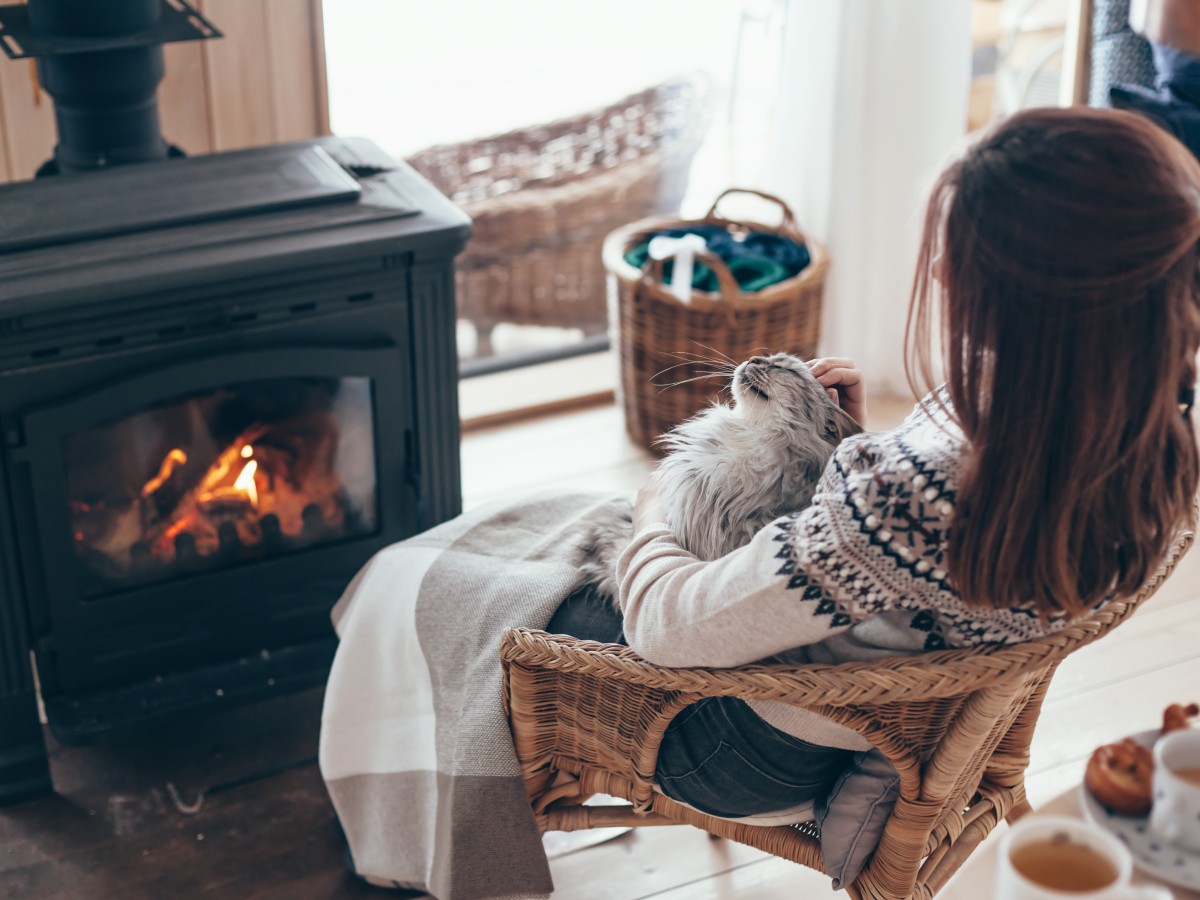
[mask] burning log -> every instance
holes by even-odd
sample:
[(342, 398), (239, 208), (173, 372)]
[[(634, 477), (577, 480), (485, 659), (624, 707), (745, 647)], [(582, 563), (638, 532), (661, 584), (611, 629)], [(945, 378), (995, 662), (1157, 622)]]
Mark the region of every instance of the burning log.
[(189, 566), (197, 561), (198, 555), (195, 537), (190, 532), (181, 532), (174, 537), (175, 562), (183, 566)]
[(277, 515), (270, 513), (262, 516), (259, 523), (265, 550), (269, 553), (281, 550), (285, 547), (286, 542), (280, 526), (280, 521)]
[(242, 543), (236, 523), (229, 521), (219, 523), (217, 530), (220, 554), (227, 556), (238, 556), (242, 548)]
[(207, 496), (197, 501), (196, 507), (204, 516), (220, 520), (254, 514), (255, 505), (251, 498), (241, 489), (230, 487), (223, 487), (215, 490)]
[(145, 502), (143, 504), (143, 515), (152, 521), (169, 514), (178, 503), (185, 490), (182, 483), (184, 467), (189, 460), (186, 454), (181, 448), (172, 448), (164, 459), (156, 475), (142, 487), (141, 496)]
[(222, 546), (219, 531), (221, 525), (234, 519), (251, 520), (255, 512), (254, 503), (246, 488), (235, 486), (248, 466), (242, 452), (252, 447), (252, 442), (266, 432), (266, 425), (256, 424), (245, 431), (219, 455), (195, 487), (185, 493), (166, 519), (158, 521), (148, 529), (158, 555), (168, 558), (176, 536), (184, 532), (192, 532), (199, 556), (206, 556), (218, 551)]

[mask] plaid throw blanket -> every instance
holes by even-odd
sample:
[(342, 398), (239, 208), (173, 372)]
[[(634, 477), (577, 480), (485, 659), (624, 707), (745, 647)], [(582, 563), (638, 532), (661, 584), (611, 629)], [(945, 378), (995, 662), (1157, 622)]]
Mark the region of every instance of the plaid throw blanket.
[(498, 637), (504, 626), (544, 627), (578, 579), (572, 556), (586, 520), (622, 498), (558, 494), (472, 512), (379, 552), (356, 576), (332, 613), (341, 642), (327, 684), (320, 741), (320, 767), (359, 874), (374, 882), (425, 891), (442, 900), (546, 896), (553, 889), (548, 867), (521, 777), (502, 703)]

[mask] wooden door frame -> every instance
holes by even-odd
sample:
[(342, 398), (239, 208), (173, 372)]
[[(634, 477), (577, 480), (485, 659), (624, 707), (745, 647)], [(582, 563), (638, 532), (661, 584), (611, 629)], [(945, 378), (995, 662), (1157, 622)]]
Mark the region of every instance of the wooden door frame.
[(1072, 0), (1068, 14), (1063, 59), (1063, 75), (1060, 88), (1059, 103), (1064, 106), (1086, 105), (1088, 101), (1091, 71), (1091, 31), (1094, 0)]
[(323, 8), (323, 0), (310, 0), (310, 6), (313, 23), (313, 32), (314, 70), (316, 90), (316, 121), (318, 133), (324, 135), (331, 135), (327, 69)]

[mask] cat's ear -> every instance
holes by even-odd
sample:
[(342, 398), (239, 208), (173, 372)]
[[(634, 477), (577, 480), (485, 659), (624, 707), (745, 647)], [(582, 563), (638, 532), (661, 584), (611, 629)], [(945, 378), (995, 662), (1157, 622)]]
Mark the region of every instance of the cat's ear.
[(862, 432), (862, 427), (847, 413), (831, 401), (826, 408), (825, 428), (826, 438), (832, 443), (836, 444), (848, 437)]

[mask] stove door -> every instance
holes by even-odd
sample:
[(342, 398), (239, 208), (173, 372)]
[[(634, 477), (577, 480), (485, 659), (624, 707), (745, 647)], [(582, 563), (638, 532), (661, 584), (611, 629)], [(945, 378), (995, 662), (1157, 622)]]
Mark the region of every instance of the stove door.
[(327, 613), (354, 572), (377, 548), (416, 531), (419, 503), (410, 476), (411, 410), (400, 355), (395, 349), (353, 350), (298, 348), (206, 358), (104, 387), (67, 403), (30, 414), (24, 419), (43, 591), (52, 623), (51, 638), (38, 649), (43, 682), (70, 693), (295, 644), (332, 634)]

